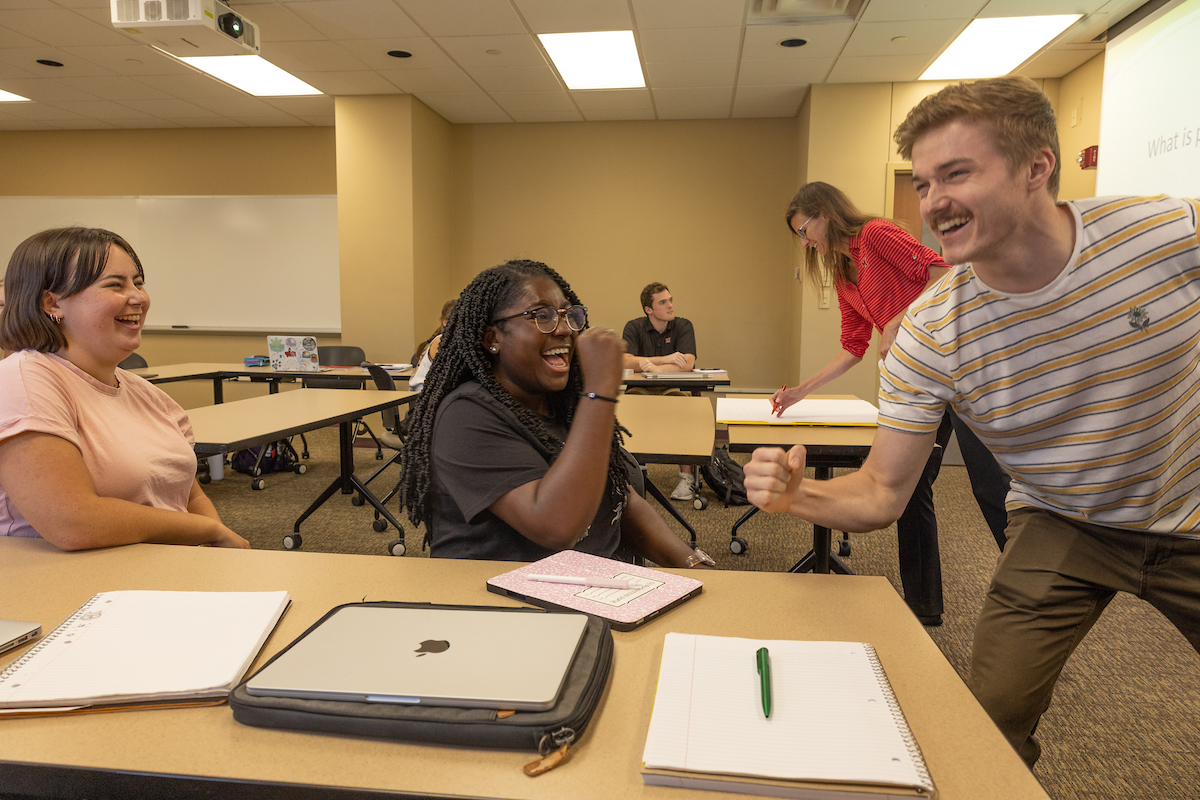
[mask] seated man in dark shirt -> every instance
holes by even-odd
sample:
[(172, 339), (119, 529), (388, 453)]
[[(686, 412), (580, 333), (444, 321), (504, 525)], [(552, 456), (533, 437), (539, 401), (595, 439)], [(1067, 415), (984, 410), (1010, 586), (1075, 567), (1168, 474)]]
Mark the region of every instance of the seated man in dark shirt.
[[(696, 347), (693, 327), (689, 320), (675, 317), (671, 292), (664, 284), (655, 282), (648, 285), (641, 291), (641, 302), (646, 316), (629, 321), (624, 327), (623, 338), (626, 344), (623, 368), (645, 373), (691, 372), (696, 362)], [(696, 488), (694, 469), (688, 465), (680, 465), (680, 481), (671, 494), (672, 500), (689, 501), (693, 499)], [(636, 388), (626, 390), (631, 393), (688, 395), (680, 389), (660, 389), (654, 390)]]

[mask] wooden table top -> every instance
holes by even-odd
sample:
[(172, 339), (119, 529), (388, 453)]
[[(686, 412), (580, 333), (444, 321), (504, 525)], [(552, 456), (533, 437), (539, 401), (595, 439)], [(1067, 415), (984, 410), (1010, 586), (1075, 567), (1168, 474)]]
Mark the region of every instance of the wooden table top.
[(690, 397), (622, 394), (616, 411), (618, 422), (631, 431), (625, 440), (625, 448), (643, 463), (689, 463), (706, 464), (711, 461), (715, 432), (714, 415), (710, 399), (702, 397)]
[[(138, 775), (162, 776), (195, 787), (197, 776), (236, 783), (207, 784), (213, 795), (239, 796), (238, 782), (279, 782), (289, 790), (269, 796), (312, 796), (314, 787), (354, 787), (368, 791), (543, 800), (566, 798), (649, 798), (653, 800), (697, 800), (697, 792), (642, 785), (640, 763), (651, 711), (664, 635), (670, 631), (749, 637), (865, 641), (874, 645), (944, 800), (1047, 800), (1046, 795), (885, 578), (713, 571), (704, 573), (704, 593), (636, 631), (615, 634), (616, 650), (609, 684), (591, 725), (565, 765), (533, 780), (520, 772), (533, 753), (447, 747), (255, 728), (236, 723), (228, 706), (0, 720), (0, 786), (17, 793), (82, 793), (77, 787), (106, 780), (128, 781), (128, 797), (149, 792), (178, 797), (173, 787)], [(137, 545), (71, 553), (61, 552), (42, 539), (0, 538), (0, 606), (6, 616), (40, 622), (48, 632), (98, 591), (130, 589), (255, 591), (286, 589), (294, 602), (255, 663), (257, 667), (336, 605), (365, 599), (515, 606), (516, 602), (486, 592), (485, 580), (515, 566), (506, 563), (154, 545)], [(0, 656), (1, 665), (20, 655), (20, 651)]]

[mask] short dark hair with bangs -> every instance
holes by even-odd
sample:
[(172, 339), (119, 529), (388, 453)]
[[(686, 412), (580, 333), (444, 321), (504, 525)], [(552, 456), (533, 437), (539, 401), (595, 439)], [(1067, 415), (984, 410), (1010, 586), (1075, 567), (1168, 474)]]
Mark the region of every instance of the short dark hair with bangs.
[(60, 329), (43, 310), (41, 300), (48, 290), (62, 298), (75, 295), (99, 279), (107, 264), (110, 246), (116, 246), (128, 254), (135, 266), (139, 277), (145, 277), (139, 257), (125, 239), (110, 231), (96, 228), (71, 227), (51, 229), (32, 235), (16, 247), (9, 261), (5, 275), (5, 308), (0, 320), (0, 347), (12, 351), (31, 349), (43, 352), (57, 352), (67, 344)]

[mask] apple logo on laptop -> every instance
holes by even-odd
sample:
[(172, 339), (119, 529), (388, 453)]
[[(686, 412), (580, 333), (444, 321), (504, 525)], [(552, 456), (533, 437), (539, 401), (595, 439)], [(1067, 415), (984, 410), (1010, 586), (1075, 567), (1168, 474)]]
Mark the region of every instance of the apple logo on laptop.
[(442, 653), (449, 649), (450, 643), (445, 640), (437, 640), (429, 639), (421, 642), (419, 647), (414, 652), (418, 653), (417, 658), (429, 653)]

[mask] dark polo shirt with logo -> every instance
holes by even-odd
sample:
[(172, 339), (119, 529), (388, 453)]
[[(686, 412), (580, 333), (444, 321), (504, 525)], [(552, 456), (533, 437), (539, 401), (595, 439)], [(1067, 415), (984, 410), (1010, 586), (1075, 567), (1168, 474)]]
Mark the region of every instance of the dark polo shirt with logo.
[(647, 315), (627, 322), (623, 332), (623, 337), (629, 354), (640, 357), (652, 357), (669, 355), (677, 351), (695, 356), (697, 352), (693, 327), (688, 319), (677, 317), (669, 322), (662, 333), (655, 330)]

